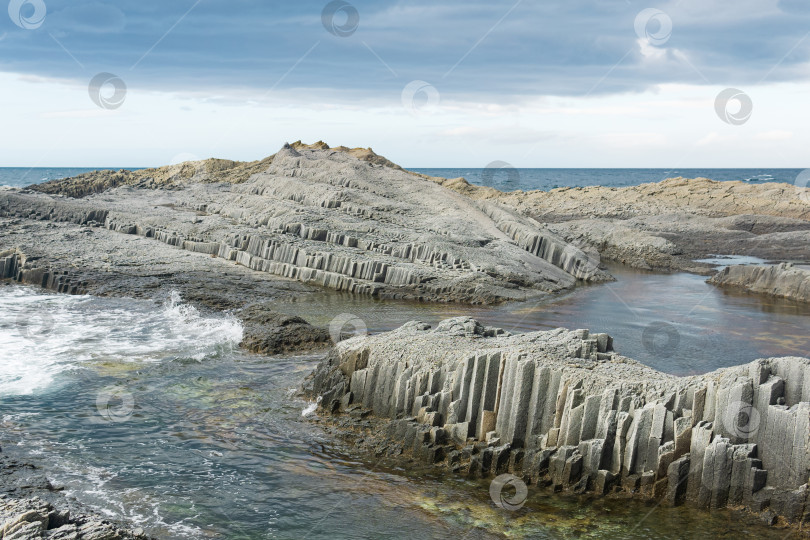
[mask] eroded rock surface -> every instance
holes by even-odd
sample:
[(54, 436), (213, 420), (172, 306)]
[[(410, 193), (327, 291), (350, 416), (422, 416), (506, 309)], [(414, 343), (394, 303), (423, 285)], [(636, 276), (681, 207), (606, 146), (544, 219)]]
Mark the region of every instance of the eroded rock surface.
[(478, 201), (496, 202), (548, 224), (550, 230), (570, 241), (579, 241), (597, 248), (603, 259), (616, 261), (643, 269), (682, 270), (707, 274), (714, 273), (710, 266), (692, 261), (715, 254), (746, 255), (777, 261), (810, 261), (810, 188), (778, 183), (755, 184), (697, 179), (673, 178), (659, 182), (624, 188), (600, 187), (560, 188), (549, 191), (519, 191), (504, 193), (491, 188), (471, 185), (463, 179), (445, 179), (433, 178), (436, 182)]
[(441, 464), (471, 476), (492, 476), (509, 471), (529, 481), (581, 492), (611, 493), (620, 491), (708, 508), (743, 505), (756, 512), (768, 512), (797, 524), (808, 518), (807, 485), (810, 468), (810, 360), (803, 358), (769, 358), (699, 376), (679, 377), (663, 374), (615, 353), (609, 335), (563, 329), (510, 336), (482, 326), (470, 318), (450, 319), (433, 328), (413, 321), (395, 331), (371, 337), (359, 337), (340, 342), (312, 376), (309, 391), (321, 397), (323, 411), (381, 419), (378, 429), (391, 443), (388, 453), (403, 453), (424, 462)]
[(534, 220), (493, 202), (478, 204), (427, 179), (369, 159), (358, 158), (348, 151), (302, 148), (298, 150), (288, 145), (276, 154), (263, 172), (255, 173), (245, 182), (187, 182), (180, 188), (159, 183), (146, 186), (121, 185), (79, 199), (50, 194), (7, 189), (0, 193), (0, 216), (55, 223), (65, 223), (139, 236), (181, 249), (237, 263), (254, 271), (338, 290), (378, 297), (478, 303), (538, 296), (571, 288), (578, 281), (599, 281), (611, 278), (598, 267), (598, 258), (570, 244)]
[(810, 267), (799, 267), (789, 263), (783, 263), (778, 265), (754, 266), (737, 265), (726, 267), (708, 281), (716, 285), (739, 288), (752, 292), (790, 299), (801, 302), (810, 302)]
[(0, 450), (0, 539), (7, 540), (148, 540), (148, 536), (140, 529), (133, 530), (121, 525), (104, 519), (78, 504), (75, 500), (65, 498), (62, 492), (51, 484), (41, 470), (33, 464), (19, 461)]
[(72, 516), (69, 511), (56, 509), (50, 504), (36, 498), (22, 500), (10, 499), (0, 494), (0, 538), (7, 540), (132, 540), (149, 538), (141, 532), (133, 532), (121, 529), (96, 517), (86, 515)]

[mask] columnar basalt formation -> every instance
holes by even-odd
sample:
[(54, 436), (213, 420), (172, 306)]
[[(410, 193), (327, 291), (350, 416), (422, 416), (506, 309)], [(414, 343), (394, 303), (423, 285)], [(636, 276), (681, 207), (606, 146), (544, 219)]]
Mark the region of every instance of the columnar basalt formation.
[[(6, 189), (0, 193), (0, 216), (101, 227), (118, 232), (143, 236), (178, 248), (229, 260), (258, 272), (263, 272), (337, 290), (382, 297), (477, 303), (539, 296), (568, 289), (580, 281), (598, 281), (612, 279), (598, 267), (598, 259), (561, 239), (538, 222), (492, 204), (480, 205), (423, 177), (343, 151), (285, 147), (245, 182), (195, 182), (192, 177), (180, 187), (161, 184), (123, 185), (77, 199), (58, 195)], [(65, 181), (67, 192), (78, 188), (70, 179)], [(47, 189), (58, 192), (58, 182)]]
[(787, 262), (777, 265), (755, 266), (748, 266), (738, 265), (726, 267), (711, 278), (708, 282), (720, 286), (738, 288), (752, 292), (803, 302), (810, 302), (810, 266), (800, 267)]
[(496, 475), (509, 471), (531, 481), (580, 492), (589, 491), (604, 494), (620, 491), (708, 508), (743, 506), (797, 523), (808, 519), (807, 484), (810, 471), (810, 360), (803, 358), (769, 358), (699, 376), (677, 377), (658, 372), (614, 352), (610, 335), (560, 329), (512, 336), (468, 318), (443, 320), (435, 329), (413, 321), (395, 331), (371, 337), (357, 337), (339, 343), (310, 379), (308, 391), (320, 397), (324, 412), (370, 414), (385, 424), (385, 436), (404, 452), (429, 463), (440, 463), (472, 476)]
[(60, 293), (73, 294), (85, 294), (87, 290), (87, 282), (78, 279), (67, 271), (54, 270), (47, 266), (38, 265), (35, 260), (29, 260), (23, 253), (16, 250), (11, 250), (4, 252), (0, 252), (0, 280), (9, 279), (21, 283), (40, 287)]

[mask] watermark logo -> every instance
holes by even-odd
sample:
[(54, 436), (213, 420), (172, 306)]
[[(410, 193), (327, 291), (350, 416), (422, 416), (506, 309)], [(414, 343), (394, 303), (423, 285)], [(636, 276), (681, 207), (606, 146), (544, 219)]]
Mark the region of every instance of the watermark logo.
[(135, 405), (135, 401), (133, 395), (120, 387), (109, 387), (99, 392), (96, 402), (96, 407), (99, 414), (106, 420), (110, 422), (124, 422), (130, 419), (134, 411)]
[[(329, 325), (329, 332), (333, 342), (337, 343), (351, 337), (367, 335), (367, 327), (364, 321), (355, 315), (344, 313), (334, 318)], [(346, 332), (346, 327), (352, 327), (352, 332)]]
[(53, 332), (54, 326), (54, 320), (50, 313), (43, 311), (37, 311), (32, 313), (20, 313), (17, 317), (15, 323), (20, 335), (29, 340), (36, 341), (45, 338)]
[(663, 11), (653, 8), (647, 8), (638, 13), (635, 19), (634, 24), (635, 31), (639, 39), (645, 40), (650, 44), (656, 46), (664, 45), (670, 38), (672, 34), (673, 24), (669, 15)]
[(751, 98), (741, 90), (733, 88), (727, 88), (719, 93), (715, 101), (715, 109), (717, 114), (720, 119), (728, 124), (737, 126), (745, 124), (750, 118), (753, 110), (753, 103)]
[(481, 173), (481, 185), (498, 189), (509, 187), (515, 189), (520, 184), (521, 178), (519, 171), (509, 163), (504, 161), (497, 160), (488, 164)]
[(113, 74), (104, 72), (96, 75), (90, 82), (88, 90), (91, 99), (98, 107), (109, 110), (117, 109), (122, 106), (126, 98), (127, 92), (127, 87), (124, 81), (119, 77)]
[(410, 113), (415, 116), (432, 112), (437, 108), (440, 102), (440, 95), (437, 89), (431, 84), (421, 80), (416, 80), (409, 83), (404, 87), (401, 97), (402, 103), (406, 110)]
[(342, 0), (334, 0), (326, 5), (323, 10), (321, 17), (323, 25), (327, 31), (336, 36), (341, 37), (348, 37), (355, 33), (359, 26), (360, 18), (358, 10), (351, 4)]
[(793, 184), (798, 188), (798, 195), (800, 200), (807, 204), (810, 204), (810, 169), (805, 169), (799, 174)]
[(679, 347), (681, 337), (677, 329), (672, 325), (665, 322), (657, 321), (649, 324), (644, 330), (642, 334), (642, 344), (646, 351), (651, 354), (661, 358), (668, 358), (673, 356)]
[[(492, 501), (500, 508), (511, 511), (516, 511), (523, 507), (526, 501), (528, 494), (528, 489), (525, 483), (519, 478), (511, 474), (503, 474), (498, 476), (491, 482), (489, 490)], [(510, 492), (514, 489), (514, 493)]]
[(8, 8), (8, 12), (12, 22), (21, 28), (31, 30), (39, 28), (44, 22), (47, 13), (47, 9), (43, 0), (10, 0)]
[(758, 410), (749, 403), (741, 402), (733, 402), (725, 412), (723, 416), (723, 425), (728, 433), (739, 439), (748, 440), (754, 437), (759, 428), (760, 422), (760, 414)]

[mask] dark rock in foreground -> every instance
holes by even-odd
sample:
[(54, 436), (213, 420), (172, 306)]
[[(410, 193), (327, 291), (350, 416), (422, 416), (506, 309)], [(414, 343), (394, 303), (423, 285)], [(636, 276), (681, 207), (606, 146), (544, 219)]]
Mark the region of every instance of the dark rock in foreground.
[(130, 530), (123, 526), (104, 519), (76, 503), (65, 498), (60, 491), (54, 488), (40, 469), (31, 464), (18, 461), (0, 451), (0, 540), (150, 540), (141, 529)]
[(704, 508), (744, 506), (755, 512), (769, 512), (791, 523), (804, 523), (810, 516), (807, 494), (810, 465), (810, 360), (803, 358), (769, 358), (699, 376), (679, 377), (663, 374), (613, 352), (609, 335), (562, 329), (511, 336), (467, 318), (445, 320), (432, 331), (426, 324), (411, 322), (395, 331), (371, 337), (358, 337), (339, 343), (314, 373), (309, 391), (320, 397), (323, 410), (381, 419), (386, 439), (419, 461), (441, 464), (474, 477), (513, 472), (528, 481), (549, 484), (558, 489), (605, 494), (619, 491)]

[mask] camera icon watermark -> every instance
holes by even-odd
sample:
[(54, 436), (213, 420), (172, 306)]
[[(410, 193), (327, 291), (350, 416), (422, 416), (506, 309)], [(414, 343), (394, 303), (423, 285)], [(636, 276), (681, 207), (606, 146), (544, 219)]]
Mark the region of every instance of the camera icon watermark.
[(739, 439), (748, 440), (753, 439), (759, 429), (761, 417), (759, 411), (749, 403), (737, 401), (731, 404), (725, 412), (723, 416), (723, 426), (728, 433)]
[(520, 184), (521, 179), (520, 172), (514, 166), (509, 163), (504, 161), (497, 160), (488, 164), (481, 173), (481, 183), (483, 186), (490, 187), (501, 190), (508, 189), (516, 189)]
[(807, 204), (810, 204), (810, 169), (805, 169), (797, 175), (794, 185), (798, 188), (798, 196), (801, 201)]
[[(333, 343), (337, 343), (351, 337), (368, 335), (367, 326), (362, 319), (352, 314), (344, 313), (336, 317), (330, 322), (329, 329), (329, 333)], [(352, 332), (345, 332), (347, 326), (352, 328)]]
[(39, 28), (44, 23), (47, 13), (47, 9), (43, 0), (10, 0), (8, 7), (8, 13), (13, 23), (19, 27), (28, 30), (33, 30)]
[(358, 10), (351, 4), (343, 0), (334, 0), (326, 5), (323, 10), (321, 16), (323, 25), (329, 33), (339, 37), (348, 37), (355, 33), (359, 26), (360, 18)]
[(503, 474), (498, 476), (491, 482), (489, 490), (491, 499), (497, 507), (510, 511), (516, 511), (522, 508), (527, 500), (528, 492), (527, 486), (523, 480), (511, 474)]
[(635, 19), (634, 24), (635, 31), (638, 37), (652, 45), (657, 46), (664, 45), (670, 38), (672, 34), (673, 26), (672, 20), (668, 14), (658, 9), (652, 8), (647, 8), (638, 13)]
[(102, 72), (93, 77), (88, 87), (88, 92), (91, 99), (98, 107), (109, 110), (117, 109), (121, 107), (126, 99), (127, 91), (127, 87), (122, 78), (110, 73)]
[[(715, 110), (719, 118), (726, 123), (732, 125), (737, 126), (745, 124), (751, 117), (753, 110), (753, 101), (747, 94), (740, 90), (735, 88), (727, 88), (719, 93), (715, 101)], [(735, 103), (738, 106), (734, 108)]]
[(421, 80), (416, 80), (407, 84), (404, 88), (401, 95), (402, 106), (412, 115), (417, 116), (435, 111), (440, 103), (440, 95), (438, 90), (431, 84)]
[(669, 358), (673, 356), (677, 350), (680, 344), (681, 337), (679, 332), (672, 324), (660, 321), (649, 323), (642, 333), (642, 345), (647, 352), (661, 358)]
[(19, 314), (16, 319), (15, 324), (21, 336), (28, 340), (35, 341), (47, 338), (53, 332), (55, 324), (52, 315), (45, 311), (35, 311), (33, 312), (24, 312)]
[(134, 396), (129, 392), (119, 387), (109, 387), (100, 391), (97, 396), (96, 403), (96, 407), (100, 416), (109, 422), (114, 422), (118, 423), (128, 421), (134, 412), (135, 404)]

